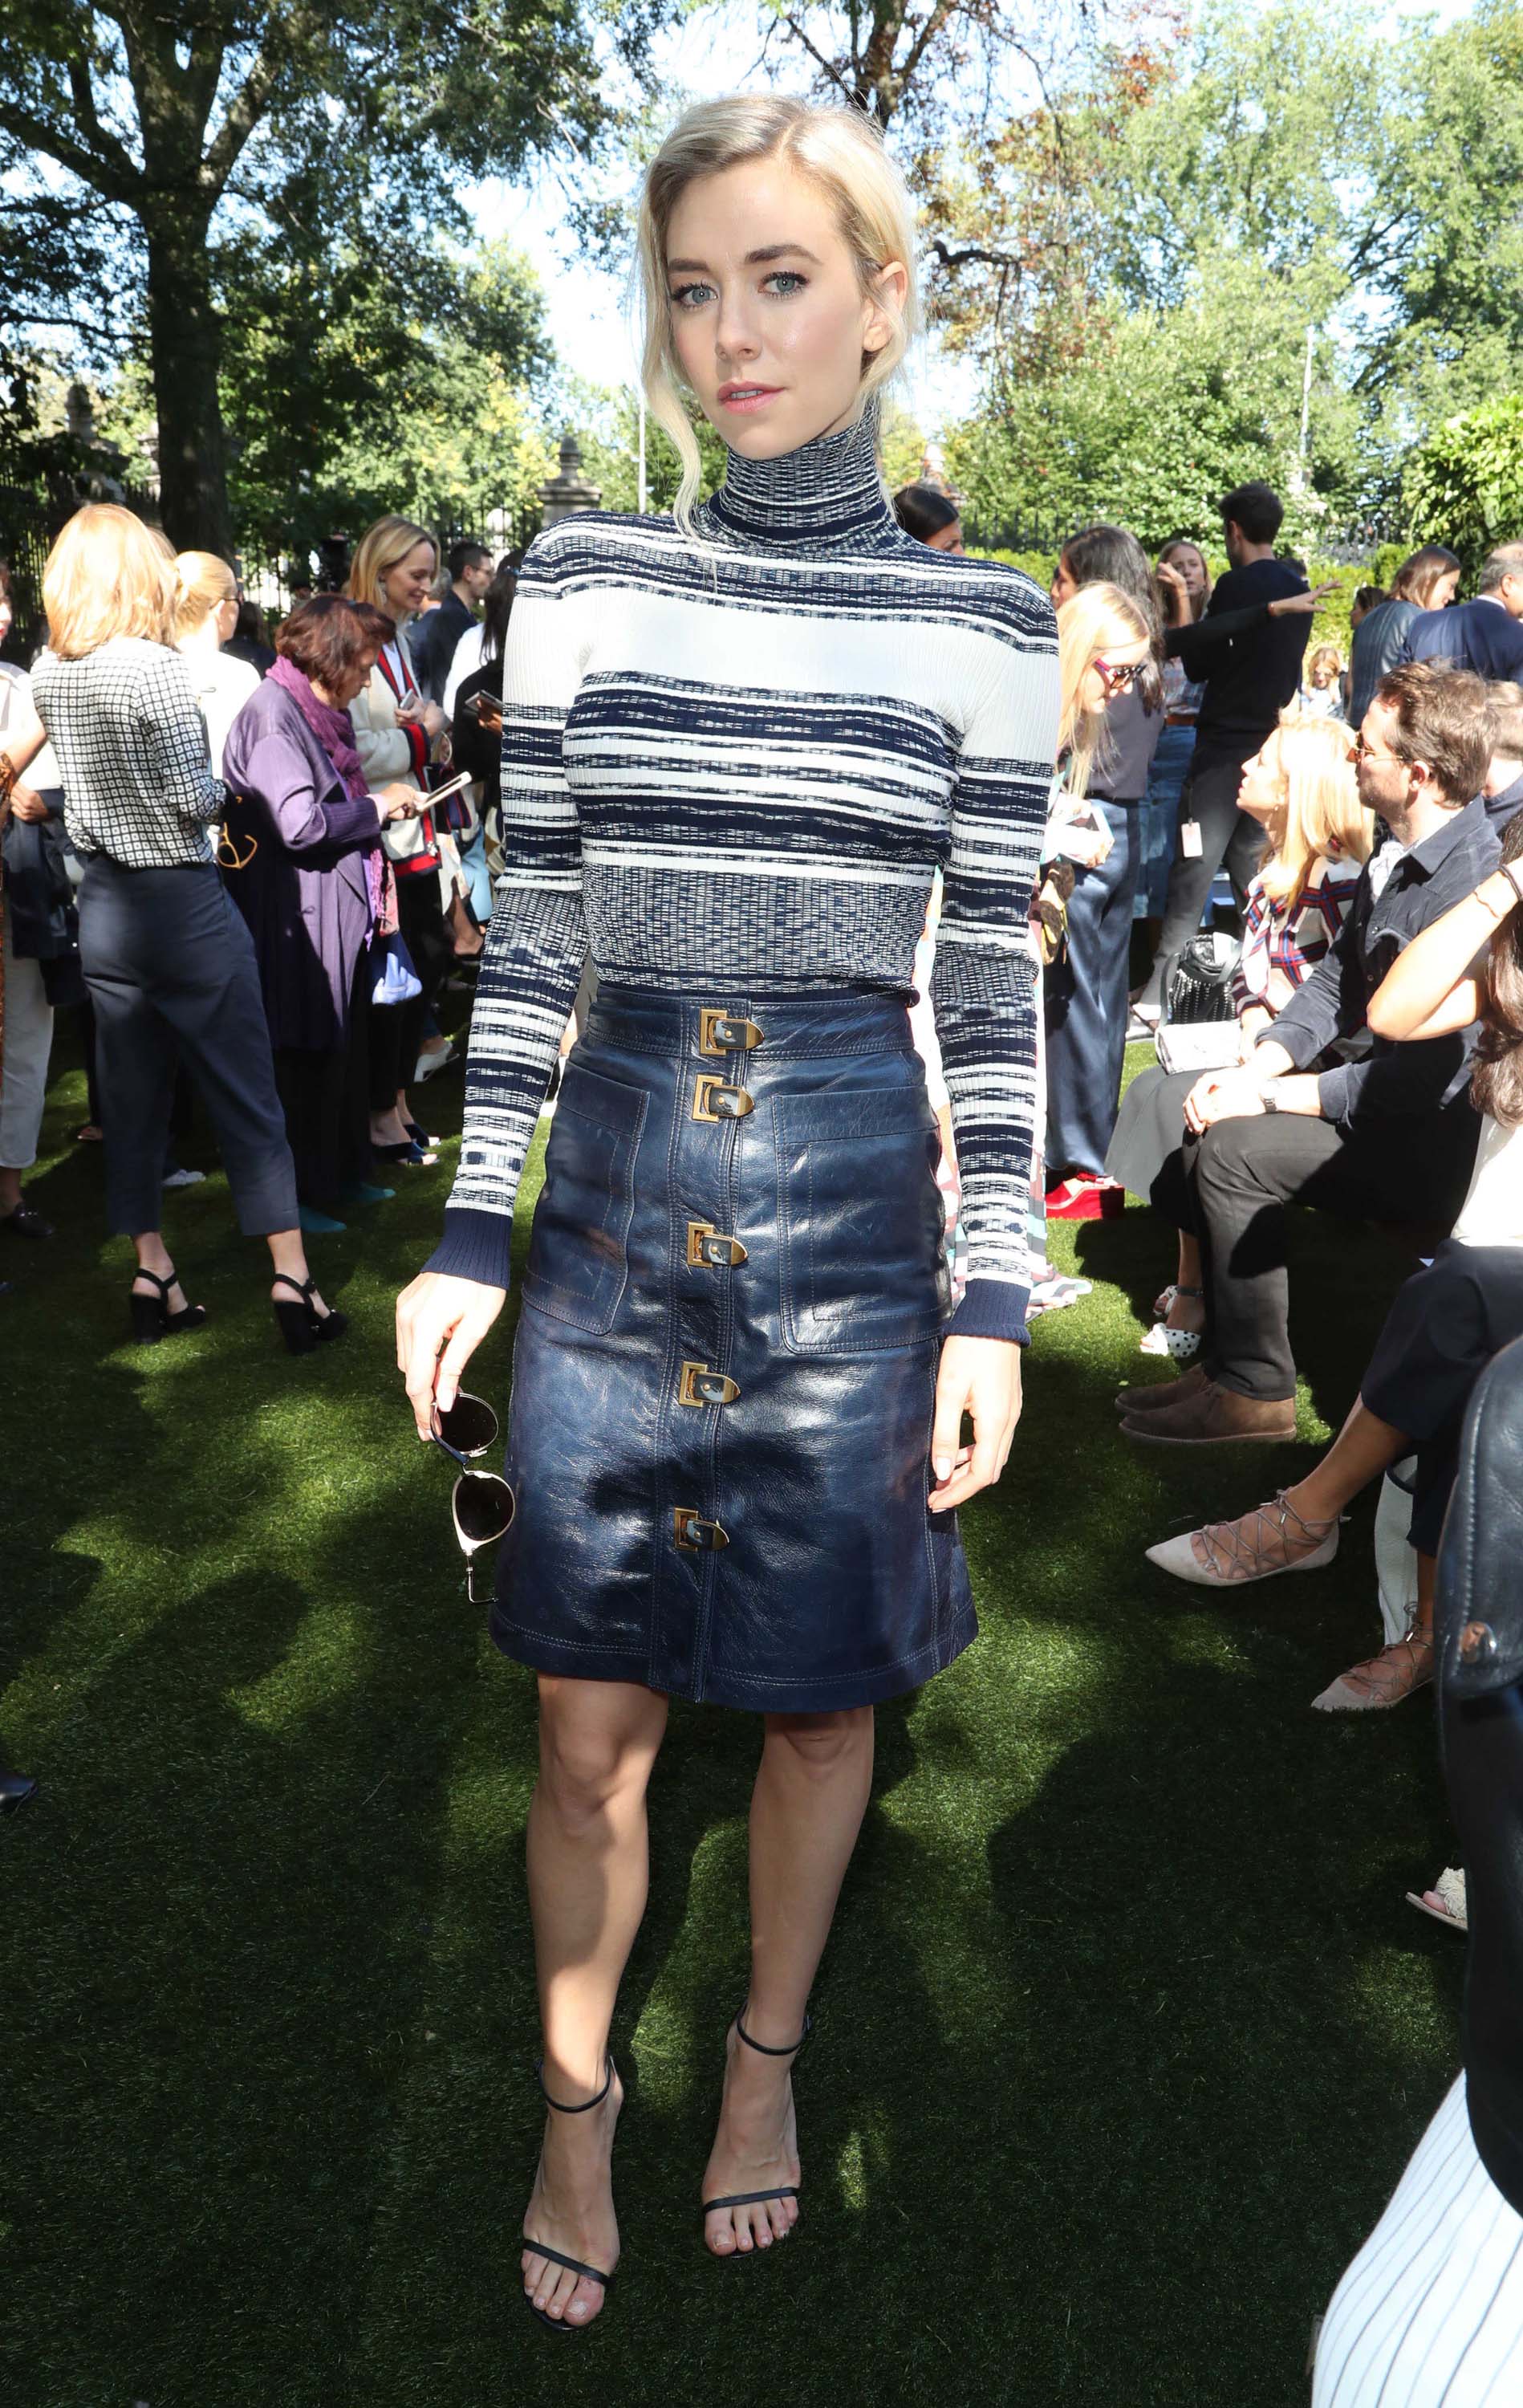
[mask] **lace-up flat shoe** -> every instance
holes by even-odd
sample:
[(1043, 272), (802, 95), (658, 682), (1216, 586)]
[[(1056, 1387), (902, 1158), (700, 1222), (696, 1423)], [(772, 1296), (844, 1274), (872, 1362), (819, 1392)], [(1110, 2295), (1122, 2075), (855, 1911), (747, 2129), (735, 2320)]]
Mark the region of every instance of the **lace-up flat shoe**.
[(1244, 1398), (1205, 1377), (1199, 1387), (1176, 1403), (1162, 1405), (1122, 1423), (1122, 1433), (1144, 1443), (1171, 1446), (1213, 1446), (1231, 1443), (1292, 1441), (1296, 1436), (1294, 1399), (1266, 1400)]
[(1117, 1393), (1114, 1400), (1117, 1413), (1123, 1421), (1143, 1416), (1156, 1410), (1174, 1406), (1198, 1393), (1206, 1383), (1206, 1373), (1201, 1365), (1197, 1364), (1175, 1379), (1146, 1385), (1130, 1386)]
[(1338, 1552), (1340, 1518), (1307, 1521), (1291, 1507), (1284, 1491), (1231, 1523), (1211, 1525), (1146, 1548), (1146, 1558), (1178, 1579), (1217, 1588), (1241, 1586), (1284, 1573), (1314, 1570), (1331, 1563)]

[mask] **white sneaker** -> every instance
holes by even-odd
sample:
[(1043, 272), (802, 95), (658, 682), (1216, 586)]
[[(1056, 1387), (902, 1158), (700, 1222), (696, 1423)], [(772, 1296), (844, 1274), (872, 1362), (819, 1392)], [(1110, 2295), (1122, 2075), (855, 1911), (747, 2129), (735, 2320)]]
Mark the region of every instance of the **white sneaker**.
[(413, 1076), (408, 1084), (422, 1083), (456, 1060), (456, 1050), (452, 1044), (441, 1053), (420, 1053)]
[(167, 1189), (186, 1188), (205, 1182), (206, 1175), (204, 1171), (192, 1168), (178, 1168), (162, 1177), (161, 1187)]

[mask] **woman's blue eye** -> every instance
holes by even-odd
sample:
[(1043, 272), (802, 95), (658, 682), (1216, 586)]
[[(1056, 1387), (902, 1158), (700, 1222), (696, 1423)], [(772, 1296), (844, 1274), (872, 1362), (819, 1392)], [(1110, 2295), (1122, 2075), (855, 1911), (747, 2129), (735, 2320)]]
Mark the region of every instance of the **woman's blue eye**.
[[(670, 297), (675, 307), (690, 309), (700, 307), (712, 296), (714, 288), (708, 284), (695, 281), (674, 289)], [(796, 271), (779, 270), (772, 273), (765, 280), (766, 287), (783, 286), (790, 289), (776, 297), (788, 297), (790, 291), (805, 289), (809, 280), (805, 276)]]
[(678, 307), (693, 307), (692, 296), (696, 294), (706, 294), (713, 289), (704, 284), (694, 283), (676, 288), (670, 296)]
[(766, 280), (769, 284), (786, 283), (803, 290), (807, 285), (807, 279), (797, 271), (776, 271), (773, 276)]

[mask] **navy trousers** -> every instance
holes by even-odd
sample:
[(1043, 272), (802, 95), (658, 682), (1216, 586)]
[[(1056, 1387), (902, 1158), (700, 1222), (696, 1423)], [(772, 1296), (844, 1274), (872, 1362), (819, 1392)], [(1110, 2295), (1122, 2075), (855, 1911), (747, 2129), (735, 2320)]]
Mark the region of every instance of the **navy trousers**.
[(296, 1179), (278, 1096), (253, 942), (214, 865), (131, 870), (97, 855), (87, 864), (79, 896), (79, 955), (95, 1018), (109, 1226), (133, 1237), (158, 1229), (162, 1221), (162, 1178), (178, 1063), (183, 1063), (213, 1125), (242, 1231), (260, 1236), (297, 1226)]
[(1116, 1121), (1123, 1069), (1128, 1007), (1128, 973), (1135, 874), (1136, 805), (1095, 800), (1114, 838), (1110, 854), (1098, 868), (1080, 871), (1068, 908), (1068, 938), (1064, 958), (1044, 975), (1047, 1104), (1045, 1169), (1049, 1186), (1073, 1170), (1102, 1174)]

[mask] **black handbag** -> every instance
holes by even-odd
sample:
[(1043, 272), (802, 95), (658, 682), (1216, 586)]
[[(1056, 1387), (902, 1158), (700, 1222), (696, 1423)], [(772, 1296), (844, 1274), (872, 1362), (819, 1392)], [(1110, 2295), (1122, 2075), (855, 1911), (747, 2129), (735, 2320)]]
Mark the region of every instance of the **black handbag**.
[(1236, 1017), (1231, 983), (1243, 951), (1237, 939), (1218, 932), (1196, 934), (1182, 947), (1164, 990), (1161, 1017), (1166, 1024), (1188, 1025), (1231, 1021)]

